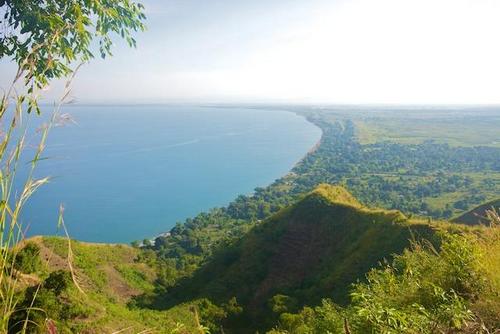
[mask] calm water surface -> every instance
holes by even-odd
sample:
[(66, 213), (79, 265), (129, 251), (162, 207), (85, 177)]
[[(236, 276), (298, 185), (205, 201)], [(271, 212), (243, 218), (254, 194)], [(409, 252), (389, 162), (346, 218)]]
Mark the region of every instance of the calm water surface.
[(143, 106), (69, 106), (63, 111), (70, 113), (77, 123), (54, 129), (51, 133), (46, 153), (47, 159), (40, 162), (37, 176), (52, 176), (52, 181), (35, 194), (23, 213), (23, 221), (29, 225), (28, 235), (57, 233), (58, 204), (63, 203), (65, 208), (65, 222), (72, 237), (80, 240), (102, 242), (128, 242), (154, 236), (168, 230), (177, 222), (213, 207), (226, 205), (239, 194), (249, 194), (255, 187), (267, 185), (290, 170), (320, 138), (320, 130), (301, 117), (284, 111), (205, 107)]

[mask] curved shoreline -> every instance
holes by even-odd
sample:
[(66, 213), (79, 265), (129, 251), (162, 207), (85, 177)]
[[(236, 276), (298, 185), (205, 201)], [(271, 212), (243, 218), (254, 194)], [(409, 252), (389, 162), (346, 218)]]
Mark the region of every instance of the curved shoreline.
[[(281, 176), (263, 187), (266, 188), (272, 186), (276, 182), (289, 176), (293, 174), (293, 170), (301, 163), (310, 155), (314, 153), (318, 150), (322, 143), (324, 135), (324, 130), (311, 120), (305, 115), (299, 112), (290, 110), (280, 109), (280, 111), (284, 111), (290, 113), (292, 113), (298, 116), (303, 118), (304, 120), (320, 130), (320, 137), (312, 147), (295, 163), (293, 165), (287, 173)], [(153, 243), (154, 243), (157, 238), (162, 237), (168, 237), (171, 235), (170, 231), (173, 227), (169, 231), (161, 233), (148, 240)], [(207, 210), (204, 210), (198, 213), (197, 215), (215, 208), (222, 208), (226, 207), (234, 201), (241, 194), (237, 194), (235, 198), (225, 205), (218, 207), (212, 207)], [(255, 193), (255, 188), (250, 194), (244, 196), (253, 196)], [(186, 219), (193, 218), (191, 216), (184, 219), (183, 224), (185, 223)], [(245, 108), (248, 109), (257, 109), (262, 110), (261, 108)], [(143, 245), (141, 241), (140, 246)], [(259, 186), (254, 187), (258, 188)]]
[(308, 122), (319, 129), (321, 133), (320, 137), (316, 143), (312, 146), (300, 160), (296, 163), (292, 169), (296, 167), (299, 164), (308, 156), (314, 153), (318, 150), (322, 143), (324, 137), (324, 133), (323, 129), (307, 117), (307, 116), (294, 111), (290, 111), (301, 117), (302, 117)]

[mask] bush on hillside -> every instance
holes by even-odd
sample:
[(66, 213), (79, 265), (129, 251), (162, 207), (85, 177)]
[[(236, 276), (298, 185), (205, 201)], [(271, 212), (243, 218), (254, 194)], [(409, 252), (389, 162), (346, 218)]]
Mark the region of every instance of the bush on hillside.
[(56, 325), (61, 322), (77, 318), (86, 318), (90, 315), (90, 310), (80, 298), (81, 302), (75, 302), (77, 299), (70, 297), (79, 294), (74, 287), (70, 271), (56, 270), (49, 275), (40, 285), (33, 286), (25, 290), (22, 303), (19, 305), (18, 310), (11, 319), (9, 327), (9, 333), (16, 333), (20, 331), (22, 327), (26, 325), (28, 333), (46, 333), (46, 328), (40, 325), (49, 321)]
[(480, 302), (498, 308), (500, 301), (498, 293), (487, 278), (489, 274), (483, 264), (483, 254), (478, 240), (472, 236), (446, 235), (439, 251), (430, 246), (417, 244), (411, 249), (396, 257), (391, 264), (378, 269), (373, 269), (367, 276), (367, 282), (354, 284), (351, 294), (352, 303), (346, 309), (341, 309), (329, 300), (324, 300), (322, 305), (315, 308), (306, 307), (298, 314), (285, 313), (281, 315), (279, 328), (269, 333), (346, 333), (417, 333), (421, 334), (461, 332), (468, 333), (481, 333), (483, 329), (495, 330), (498, 323), (485, 323), (482, 319), (487, 317), (474, 305)]
[(24, 273), (29, 274), (37, 272), (41, 270), (43, 266), (39, 255), (40, 253), (40, 249), (38, 245), (32, 242), (28, 242), (16, 255), (15, 253), (14, 267), (15, 269)]

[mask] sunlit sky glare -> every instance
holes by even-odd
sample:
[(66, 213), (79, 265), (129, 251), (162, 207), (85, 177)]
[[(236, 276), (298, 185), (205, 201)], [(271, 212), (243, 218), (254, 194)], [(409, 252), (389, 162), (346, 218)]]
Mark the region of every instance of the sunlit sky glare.
[[(500, 0), (258, 0), (250, 1), (228, 0), (144, 0), (148, 17), (148, 31), (137, 35), (138, 49), (129, 49), (117, 39), (113, 58), (94, 61), (81, 69), (74, 84), (73, 96), (80, 102), (254, 102), (439, 104), (500, 104)], [(6, 87), (15, 68), (3, 60), (0, 64), (0, 86)], [(53, 99), (58, 91), (56, 83), (46, 94), (46, 100)]]

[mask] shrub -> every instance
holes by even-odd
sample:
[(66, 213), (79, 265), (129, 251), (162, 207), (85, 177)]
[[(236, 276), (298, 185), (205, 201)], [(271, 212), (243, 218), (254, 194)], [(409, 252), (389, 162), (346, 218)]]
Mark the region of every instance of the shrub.
[(321, 306), (314, 308), (305, 307), (299, 314), (283, 313), (280, 318), (280, 327), (271, 333), (344, 333), (348, 331), (352, 333), (396, 333), (423, 334), (459, 332), (472, 329), (471, 333), (481, 332), (485, 329), (495, 329), (496, 323), (485, 324), (481, 319), (483, 315), (476, 312), (485, 310), (474, 306), (478, 303), (482, 305), (487, 302), (491, 309), (498, 309), (500, 301), (488, 296), (498, 296), (498, 293), (488, 279), (488, 273), (482, 264), (483, 256), (481, 250), (481, 244), (476, 237), (461, 235), (446, 234), (438, 252), (431, 245), (415, 244), (412, 249), (396, 256), (391, 264), (370, 271), (367, 275), (367, 282), (354, 284), (351, 294), (351, 304), (343, 310), (328, 300), (324, 300)]
[(15, 255), (14, 268), (24, 273), (31, 274), (42, 270), (42, 262), (39, 255), (40, 249), (38, 245), (32, 242), (27, 242), (23, 248)]

